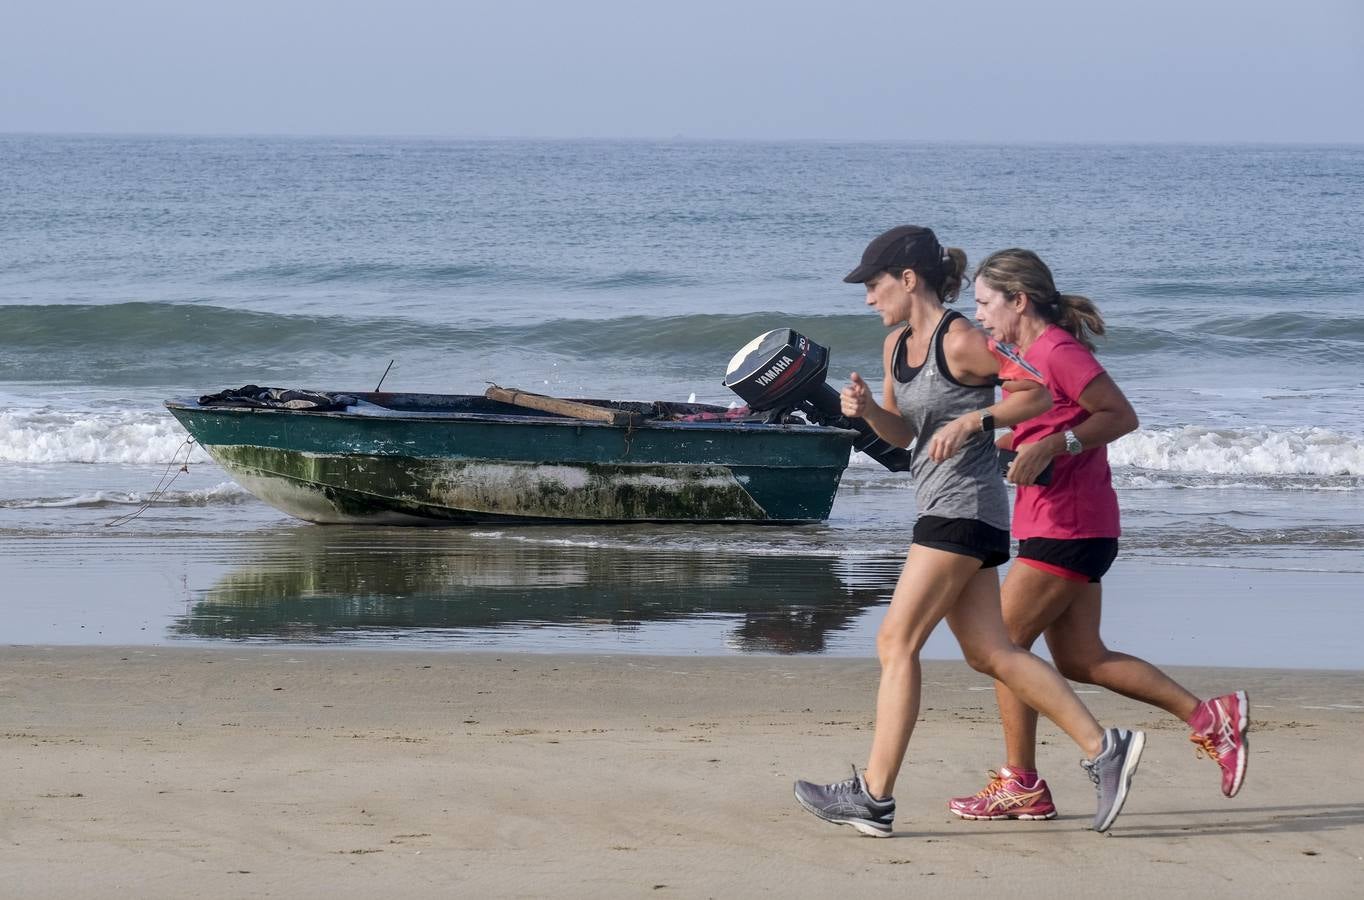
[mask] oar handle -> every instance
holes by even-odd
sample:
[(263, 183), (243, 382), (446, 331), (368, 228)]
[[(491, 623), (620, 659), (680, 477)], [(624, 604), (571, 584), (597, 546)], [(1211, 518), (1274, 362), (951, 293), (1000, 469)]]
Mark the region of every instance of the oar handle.
[(641, 418), (637, 413), (626, 412), (578, 402), (492, 385), (485, 392), (486, 398), (522, 407), (584, 420), (601, 422), (619, 426), (637, 425)]

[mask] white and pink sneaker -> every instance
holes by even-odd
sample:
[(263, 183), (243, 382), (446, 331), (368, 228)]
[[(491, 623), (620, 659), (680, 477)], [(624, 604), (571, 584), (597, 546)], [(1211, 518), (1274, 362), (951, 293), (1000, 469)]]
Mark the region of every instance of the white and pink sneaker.
[(1205, 755), (1217, 762), (1222, 770), (1222, 792), (1229, 798), (1235, 796), (1240, 789), (1245, 776), (1248, 753), (1247, 731), (1249, 722), (1248, 699), (1244, 690), (1203, 701), (1188, 721), (1193, 733), (1189, 739), (1196, 744), (1199, 757)]

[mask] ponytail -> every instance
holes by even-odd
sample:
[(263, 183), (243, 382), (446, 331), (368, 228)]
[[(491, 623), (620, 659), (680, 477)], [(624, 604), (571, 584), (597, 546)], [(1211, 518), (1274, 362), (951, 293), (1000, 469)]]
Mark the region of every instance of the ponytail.
[[(968, 261), (965, 253), (962, 249), (953, 247), (943, 247), (935, 262), (908, 267), (928, 284), (943, 303), (952, 303), (958, 298), (965, 278)], [(904, 266), (884, 270), (898, 279), (906, 269)]]
[(937, 286), (938, 295), (943, 302), (950, 303), (958, 298), (965, 277), (967, 266), (967, 256), (962, 249), (954, 247), (946, 247), (944, 251), (944, 257), (942, 263), (942, 279), (941, 284)]
[[(1105, 335), (1105, 325), (1096, 305), (1086, 297), (1078, 295), (1058, 294), (1056, 303), (1052, 308), (1057, 316), (1054, 322), (1092, 352), (1096, 349), (1094, 337)], [(1038, 310), (1043, 313), (1043, 317), (1047, 318), (1042, 306)]]

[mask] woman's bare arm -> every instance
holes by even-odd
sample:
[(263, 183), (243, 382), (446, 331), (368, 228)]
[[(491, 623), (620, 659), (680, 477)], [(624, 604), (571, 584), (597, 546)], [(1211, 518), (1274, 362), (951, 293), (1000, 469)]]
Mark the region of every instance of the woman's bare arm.
[(915, 439), (913, 430), (900, 414), (895, 402), (893, 390), (893, 357), (899, 333), (895, 332), (888, 336), (883, 346), (883, 363), (885, 374), (881, 404), (873, 402), (870, 386), (854, 371), (850, 376), (851, 382), (840, 394), (843, 415), (862, 417), (878, 436), (894, 446), (905, 447)]
[[(1053, 405), (1050, 393), (1042, 384), (1028, 380), (1006, 382), (1009, 395), (985, 408), (965, 414), (940, 428), (929, 442), (928, 449), (934, 461), (942, 461), (953, 456), (973, 433), (981, 432), (984, 414), (993, 416), (996, 427), (1012, 426), (1046, 412)], [(944, 354), (953, 377), (964, 383), (992, 384), (999, 373), (999, 360), (989, 351), (988, 341), (983, 333), (969, 326), (952, 327), (944, 337)]]
[[(1089, 413), (1089, 417), (1072, 430), (1084, 450), (1108, 444), (1138, 428), (1139, 422), (1136, 413), (1121, 390), (1107, 373), (1102, 373), (1093, 379), (1077, 399), (1078, 404)], [(1064, 433), (1057, 433), (1018, 448), (1018, 455), (1010, 469), (1008, 479), (1015, 484), (1032, 484), (1037, 475), (1053, 458), (1066, 452)]]

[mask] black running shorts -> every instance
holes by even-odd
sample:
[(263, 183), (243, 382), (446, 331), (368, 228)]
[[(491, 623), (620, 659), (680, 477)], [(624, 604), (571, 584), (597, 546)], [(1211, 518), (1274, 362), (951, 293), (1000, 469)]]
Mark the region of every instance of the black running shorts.
[(1009, 559), (1010, 538), (1008, 532), (975, 519), (920, 516), (913, 527), (913, 543), (927, 547), (976, 558), (981, 561), (981, 568), (985, 569), (998, 567)]
[(1030, 560), (1045, 564), (1036, 568), (1065, 577), (1069, 576), (1054, 570), (1059, 569), (1082, 577), (1071, 580), (1086, 580), (1090, 583), (1098, 583), (1111, 567), (1118, 553), (1118, 540), (1114, 538), (1052, 539), (1048, 538), (1029, 538), (1020, 541), (1018, 555), (1020, 561)]

